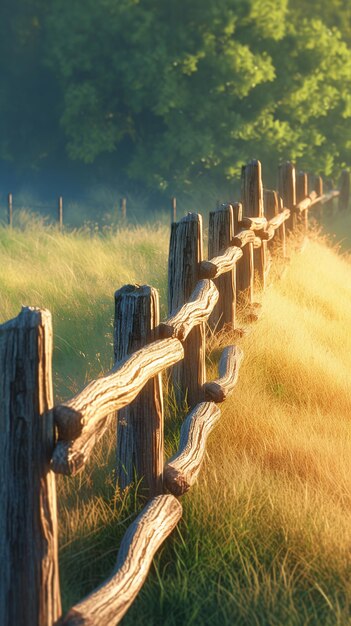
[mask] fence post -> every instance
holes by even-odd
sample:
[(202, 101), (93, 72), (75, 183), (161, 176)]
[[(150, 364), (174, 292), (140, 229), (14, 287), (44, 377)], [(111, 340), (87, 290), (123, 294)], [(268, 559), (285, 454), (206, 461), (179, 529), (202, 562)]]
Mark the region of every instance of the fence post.
[[(322, 196), (323, 194), (323, 180), (321, 176), (320, 175), (316, 175), (314, 179), (314, 189), (318, 195), (318, 196)], [(320, 221), (322, 220), (323, 216), (323, 205), (319, 202), (316, 206), (318, 217)]]
[[(251, 304), (253, 303), (254, 295), (254, 251), (252, 243), (248, 243), (242, 248), (243, 254), (242, 258), (238, 261), (236, 269), (236, 290), (237, 302), (244, 305)], [(233, 203), (234, 229), (234, 236), (240, 231), (239, 225), (242, 219), (242, 203)]]
[(124, 197), (122, 198), (121, 199), (120, 205), (121, 209), (121, 216), (123, 221), (127, 220), (126, 219), (127, 213), (127, 201), (125, 197)]
[[(296, 205), (303, 200), (308, 196), (308, 176), (306, 172), (300, 171), (296, 177)], [(303, 216), (300, 221), (303, 222), (305, 227), (305, 231), (308, 232), (308, 208), (303, 212)]]
[(63, 228), (63, 197), (61, 196), (59, 196), (58, 201), (58, 217), (59, 231), (62, 232)]
[(350, 172), (347, 170), (343, 170), (341, 174), (339, 185), (340, 192), (339, 197), (338, 206), (339, 210), (345, 210), (349, 207), (350, 191)]
[(293, 211), (296, 204), (296, 173), (294, 164), (290, 162), (287, 162), (280, 165), (278, 171), (278, 187), (280, 196), (282, 197), (285, 208), (289, 208), (291, 212), (290, 218), (286, 221), (288, 232), (292, 232), (296, 226), (296, 213)]
[[(147, 383), (134, 401), (129, 405), (118, 412), (117, 427), (117, 477), (118, 485), (123, 489), (136, 479), (143, 479), (142, 488), (150, 497), (162, 493), (164, 428), (163, 395), (161, 373)], [(115, 360), (119, 361), (149, 343), (155, 339), (155, 330), (159, 323), (159, 298), (157, 290), (149, 286), (126, 285), (115, 292), (114, 349)]]
[[(227, 272), (216, 279), (214, 281), (219, 292), (219, 298), (215, 306), (209, 319), (209, 324), (218, 331), (226, 326), (231, 329), (235, 329), (236, 297), (236, 268), (231, 271)], [(208, 257), (209, 259), (222, 254), (231, 244), (234, 235), (233, 214), (233, 209), (231, 205), (227, 204), (222, 206), (214, 211), (210, 212), (209, 219), (208, 246)]]
[[(259, 160), (255, 160), (242, 167), (241, 176), (241, 196), (243, 208), (243, 212), (245, 216), (258, 217), (264, 217), (263, 189), (262, 180), (262, 168)], [(263, 290), (265, 289), (267, 260), (267, 242), (262, 241), (259, 249), (254, 251), (254, 267), (257, 268), (259, 279)]]
[(171, 200), (171, 223), (176, 222), (177, 214), (177, 206), (176, 197), (172, 197)]
[(2, 389), (0, 409), (0, 570), (0, 623), (4, 626), (52, 626), (61, 615), (57, 549), (57, 522), (55, 477), (49, 468), (54, 442), (53, 405), (51, 370), (52, 343), (51, 314), (46, 310), (23, 308), (18, 317), (0, 326), (0, 374)]
[[(168, 310), (171, 315), (188, 300), (199, 278), (199, 269), (200, 263), (203, 259), (202, 215), (194, 213), (190, 213), (178, 222), (172, 224), (170, 242), (168, 266)], [(202, 387), (206, 379), (205, 358), (205, 324), (201, 324), (190, 332), (184, 343), (185, 358), (173, 368), (173, 381), (177, 400), (181, 403), (187, 398), (188, 405), (192, 406), (202, 399)]]
[[(278, 215), (278, 198), (276, 190), (264, 189), (263, 195), (264, 209), (265, 217), (269, 220)], [(268, 248), (269, 250), (273, 248), (280, 233), (276, 233), (273, 239), (268, 242)]]
[(8, 196), (8, 225), (11, 229), (13, 225), (13, 198), (12, 193), (9, 193)]

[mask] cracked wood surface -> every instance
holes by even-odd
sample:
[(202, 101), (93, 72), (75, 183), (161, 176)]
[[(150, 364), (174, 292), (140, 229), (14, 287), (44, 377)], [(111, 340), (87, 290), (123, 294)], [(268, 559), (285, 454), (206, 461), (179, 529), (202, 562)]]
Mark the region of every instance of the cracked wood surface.
[(237, 206), (233, 207), (230, 203), (222, 206), (218, 209), (210, 212), (209, 219), (208, 242), (208, 255), (209, 261), (204, 261), (200, 267), (201, 273), (205, 269), (210, 273), (215, 272), (214, 282), (219, 292), (219, 298), (213, 310), (209, 319), (209, 323), (210, 327), (219, 331), (224, 327), (234, 329), (236, 321), (236, 268), (235, 264), (241, 251), (235, 247), (231, 247), (231, 242), (234, 235), (237, 215)]
[(243, 229), (246, 229), (255, 231), (260, 231), (266, 228), (267, 224), (267, 219), (264, 217), (248, 217), (246, 216), (242, 218), (240, 225)]
[[(203, 256), (202, 215), (194, 213), (190, 213), (176, 223), (172, 224), (169, 250), (168, 271), (168, 313), (171, 317), (188, 301), (200, 277), (200, 266)], [(184, 343), (184, 359), (172, 369), (172, 377), (177, 403), (182, 404), (186, 397), (189, 405), (195, 405), (201, 397), (202, 386), (206, 379), (205, 346), (205, 324), (199, 324), (190, 333)]]
[(108, 415), (130, 403), (138, 394), (148, 380), (181, 360), (184, 356), (184, 351), (181, 342), (175, 338), (170, 338), (156, 341), (141, 349), (121, 362), (116, 363), (113, 369), (105, 376), (90, 383), (83, 391), (68, 402), (55, 408), (55, 418), (59, 431), (60, 439), (55, 448), (52, 459), (52, 467), (55, 472), (73, 475), (83, 467), (90, 454), (91, 450), (108, 426)]
[(214, 402), (200, 402), (191, 412), (184, 421), (181, 428), (179, 448), (176, 454), (166, 463), (164, 471), (164, 484), (170, 492), (177, 496), (184, 494), (195, 483), (201, 468), (204, 458), (206, 450), (206, 442), (209, 435), (222, 413)]
[(181, 307), (177, 313), (170, 317), (164, 322), (159, 325), (160, 337), (175, 337), (183, 342), (188, 336), (191, 330), (195, 327), (206, 322), (210, 315), (218, 299), (219, 295), (218, 290), (213, 282), (208, 279), (203, 279), (198, 282), (188, 301)]
[(238, 248), (242, 248), (248, 244), (253, 243), (255, 239), (255, 235), (254, 231), (250, 230), (242, 230), (232, 238), (232, 245), (238, 247)]
[(61, 607), (58, 566), (58, 538), (55, 477), (49, 467), (54, 441), (52, 376), (51, 372), (52, 342), (51, 314), (48, 310), (25, 307), (17, 317), (0, 326), (0, 369), (1, 391), (0, 418), (0, 626), (51, 626), (61, 614)]
[(223, 350), (219, 364), (219, 378), (214, 381), (205, 383), (204, 390), (206, 400), (212, 401), (216, 403), (220, 403), (224, 401), (232, 391), (237, 383), (240, 368), (244, 354), (242, 349), (237, 346), (228, 346)]
[[(140, 481), (140, 492), (151, 497), (162, 492), (164, 425), (163, 394), (161, 372), (150, 379), (132, 402), (117, 412), (117, 432), (116, 477), (119, 486), (122, 490), (135, 480)], [(147, 285), (125, 285), (115, 293), (114, 346), (115, 361), (119, 361), (148, 344), (157, 338), (157, 329), (159, 322), (159, 299), (157, 290)]]
[(182, 515), (182, 506), (173, 495), (159, 495), (150, 500), (145, 508), (127, 530), (122, 540), (119, 550), (115, 567), (110, 577), (101, 584), (98, 588), (77, 604), (58, 622), (57, 626), (110, 626), (118, 624), (134, 600), (145, 581), (155, 553), (176, 526)]
[(237, 262), (243, 255), (242, 249), (235, 246), (231, 246), (225, 250), (225, 252), (221, 255), (202, 262), (200, 267), (201, 277), (213, 279), (217, 278), (223, 274), (232, 270), (235, 266)]

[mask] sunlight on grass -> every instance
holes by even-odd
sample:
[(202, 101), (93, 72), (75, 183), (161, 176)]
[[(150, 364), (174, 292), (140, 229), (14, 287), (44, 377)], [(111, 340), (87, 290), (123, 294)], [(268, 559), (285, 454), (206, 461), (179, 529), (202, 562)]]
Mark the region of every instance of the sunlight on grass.
[(52, 313), (54, 333), (54, 382), (57, 398), (70, 397), (86, 380), (109, 368), (113, 360), (112, 331), (114, 311), (114, 291), (127, 283), (150, 283), (165, 294), (165, 283), (168, 247), (168, 229), (161, 225), (125, 228), (121, 230), (106, 230), (104, 234), (93, 234), (86, 228), (62, 235), (54, 227), (49, 228), (38, 218), (30, 218), (24, 213), (20, 229), (0, 228), (0, 322), (4, 321), (18, 314), (22, 305), (47, 307)]
[[(197, 485), (182, 500), (185, 515), (172, 536), (159, 551), (143, 589), (122, 622), (126, 625), (170, 626), (187, 625), (336, 625), (350, 624), (351, 588), (351, 526), (349, 521), (351, 501), (351, 264), (348, 256), (336, 253), (321, 237), (312, 236), (301, 253), (289, 251), (291, 261), (285, 273), (279, 263), (262, 301), (261, 317), (238, 342), (245, 354), (236, 390), (223, 406), (221, 421), (210, 438), (207, 459)], [(31, 221), (20, 231), (0, 230), (0, 272), (2, 321), (17, 314), (22, 303), (45, 306), (53, 311), (55, 339), (55, 377), (58, 396), (68, 396), (87, 379), (107, 368), (112, 360), (111, 338), (114, 290), (127, 282), (148, 282), (160, 289), (164, 308), (169, 229), (165, 227), (138, 227), (92, 236), (88, 230), (62, 235)], [(58, 478), (62, 589), (66, 609), (105, 578), (113, 566), (122, 534), (143, 504), (137, 485), (122, 493), (115, 489), (115, 426), (112, 419), (111, 429), (97, 447), (85, 471), (73, 479)], [(166, 451), (175, 449), (181, 418), (170, 395), (166, 400)], [(209, 366), (209, 376), (214, 376), (220, 345), (234, 342), (230, 335), (211, 341), (214, 350)]]

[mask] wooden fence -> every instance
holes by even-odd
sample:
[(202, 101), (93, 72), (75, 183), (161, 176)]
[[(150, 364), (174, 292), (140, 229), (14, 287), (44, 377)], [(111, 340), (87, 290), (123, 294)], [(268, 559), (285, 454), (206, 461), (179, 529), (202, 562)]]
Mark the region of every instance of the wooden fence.
[[(197, 479), (204, 458), (206, 438), (220, 417), (220, 405), (235, 387), (243, 354), (238, 346), (226, 346), (220, 359), (218, 379), (207, 382), (205, 363), (206, 341), (206, 322), (216, 333), (224, 329), (240, 335), (236, 317), (237, 302), (244, 307), (249, 320), (257, 319), (254, 295), (256, 288), (264, 289), (274, 253), (286, 256), (286, 236), (298, 229), (307, 232), (309, 211), (330, 205), (337, 195), (341, 209), (349, 203), (350, 175), (343, 171), (339, 191), (323, 192), (323, 181), (318, 177), (309, 193), (307, 175), (296, 171), (290, 162), (279, 167), (279, 191), (263, 189), (260, 161), (253, 161), (242, 169), (242, 203), (223, 204), (210, 214), (209, 226), (208, 261), (203, 257), (202, 215), (193, 213), (172, 224), (169, 257), (168, 318), (160, 324), (157, 291), (148, 286), (127, 285), (115, 293), (115, 366), (104, 376), (91, 382), (73, 398), (62, 405), (53, 406), (51, 371), (52, 337), (50, 313), (46, 310), (25, 307), (16, 318), (0, 326), (0, 375), (2, 395), (0, 413), (1, 503), (0, 518), (0, 622), (3, 626), (106, 625), (117, 624), (133, 601), (145, 579), (155, 552), (181, 519), (182, 507), (177, 498), (186, 492)], [(143, 480), (150, 497), (148, 504), (126, 532), (119, 550), (114, 571), (99, 587), (62, 616), (59, 584), (55, 473), (72, 475), (83, 469), (94, 446), (109, 426), (116, 410), (118, 414), (118, 481), (123, 488), (133, 480), (135, 471)], [(179, 450), (164, 465), (163, 446), (163, 395), (161, 373), (170, 366), (178, 401), (189, 405), (190, 411), (181, 428)]]

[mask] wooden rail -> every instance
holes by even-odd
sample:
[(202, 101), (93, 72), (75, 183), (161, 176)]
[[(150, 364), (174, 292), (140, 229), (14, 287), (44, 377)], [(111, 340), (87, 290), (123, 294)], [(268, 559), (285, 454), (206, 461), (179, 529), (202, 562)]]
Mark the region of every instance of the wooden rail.
[[(307, 175), (301, 171), (297, 176), (292, 162), (279, 168), (279, 191), (263, 189), (261, 162), (253, 161), (242, 169), (242, 203), (223, 204), (210, 214), (209, 233), (209, 260), (203, 259), (202, 216), (193, 213), (172, 224), (169, 260), (169, 317), (159, 325), (157, 292), (148, 286), (127, 285), (116, 293), (115, 318), (115, 365), (107, 374), (91, 382), (71, 400), (53, 408), (51, 380), (51, 329), (49, 312), (26, 308), (16, 319), (0, 326), (0, 372), (5, 400), (0, 407), (0, 447), (2, 492), (0, 554), (0, 570), (0, 623), (5, 626), (64, 626), (105, 626), (118, 623), (136, 596), (146, 577), (154, 554), (181, 518), (182, 510), (177, 498), (188, 491), (198, 478), (206, 454), (206, 440), (220, 418), (219, 404), (235, 389), (244, 352), (237, 346), (229, 345), (222, 352), (217, 380), (205, 380), (206, 323), (216, 332), (222, 329), (236, 330), (236, 300), (249, 306), (249, 320), (257, 317), (252, 308), (257, 281), (264, 290), (274, 253), (286, 256), (286, 231), (308, 228), (309, 210), (332, 202), (338, 195), (340, 208), (344, 209), (349, 202), (350, 175), (343, 171), (339, 190), (323, 193), (323, 181), (317, 175), (314, 190), (308, 194)], [(116, 411), (118, 415), (118, 450), (124, 465), (129, 464), (125, 477), (118, 471), (119, 486), (123, 488), (132, 481), (133, 469), (137, 468), (139, 480), (145, 475), (150, 501), (127, 531), (122, 541), (114, 570), (105, 582), (61, 617), (57, 554), (57, 536), (55, 473), (72, 474), (82, 470), (95, 444), (116, 417)], [(180, 401), (187, 400), (190, 410), (182, 425), (178, 452), (163, 466), (163, 402), (161, 373), (172, 366), (173, 378)], [(24, 545), (27, 555), (35, 544), (36, 550), (30, 553), (34, 568), (24, 569), (15, 545)], [(14, 527), (9, 523), (8, 514), (21, 515), (23, 523)], [(21, 424), (26, 419), (28, 440), (23, 447)], [(150, 418), (148, 428), (141, 429), (140, 423)], [(172, 203), (172, 217), (176, 218), (176, 199)], [(53, 440), (55, 423), (58, 441)], [(14, 465), (11, 450), (17, 459)]]

